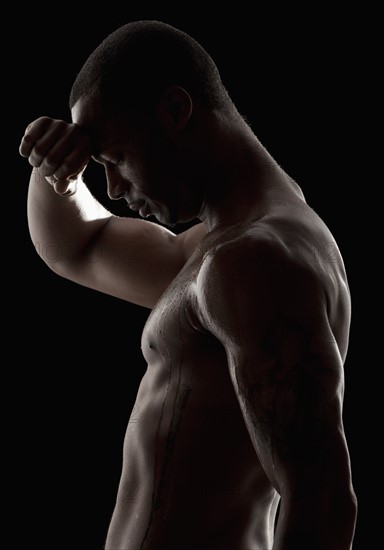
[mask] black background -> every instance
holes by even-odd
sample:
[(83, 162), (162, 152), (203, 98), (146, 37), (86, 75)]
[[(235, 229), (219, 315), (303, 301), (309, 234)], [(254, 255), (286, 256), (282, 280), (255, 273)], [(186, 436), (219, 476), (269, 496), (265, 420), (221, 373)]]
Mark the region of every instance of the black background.
[[(324, 218), (338, 242), (345, 261), (353, 298), (353, 317), (350, 346), (345, 368), (346, 380), (344, 422), (351, 455), (353, 476), (360, 507), (354, 550), (366, 547), (364, 542), (369, 513), (368, 487), (371, 483), (363, 450), (368, 436), (364, 416), (368, 407), (364, 327), (365, 322), (363, 285), (365, 250), (358, 218), (359, 204), (350, 188), (356, 186), (358, 150), (354, 132), (361, 113), (356, 82), (364, 77), (365, 68), (361, 56), (361, 28), (356, 32), (360, 14), (313, 5), (310, 11), (285, 9), (271, 3), (269, 8), (243, 8), (237, 3), (210, 16), (203, 6), (183, 4), (179, 9), (153, 8), (122, 8), (110, 2), (101, 8), (78, 12), (78, 7), (68, 6), (44, 14), (40, 8), (21, 9), (18, 17), (9, 21), (11, 35), (5, 53), (4, 87), (11, 95), (4, 105), (10, 117), (6, 177), (7, 211), (4, 236), (4, 301), (12, 304), (6, 310), (7, 371), (12, 375), (5, 386), (10, 443), (6, 450), (10, 460), (10, 535), (14, 541), (11, 547), (67, 548), (102, 550), (120, 475), (123, 436), (145, 365), (140, 353), (140, 334), (149, 311), (74, 284), (54, 275), (37, 256), (28, 235), (26, 204), (30, 167), (17, 151), (26, 124), (41, 115), (70, 119), (67, 103), (71, 83), (88, 55), (106, 35), (125, 22), (137, 19), (159, 19), (179, 27), (196, 38), (210, 52), (235, 103), (274, 158), (301, 185), (308, 203)], [(102, 174), (93, 168), (96, 185), (102, 190)], [(120, 214), (121, 204), (105, 201), (109, 208)]]

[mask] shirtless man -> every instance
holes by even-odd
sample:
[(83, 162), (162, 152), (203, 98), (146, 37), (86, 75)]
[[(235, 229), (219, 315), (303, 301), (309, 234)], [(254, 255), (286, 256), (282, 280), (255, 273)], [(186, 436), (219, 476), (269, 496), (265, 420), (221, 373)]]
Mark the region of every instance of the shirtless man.
[[(265, 149), (231, 101), (209, 54), (188, 35), (163, 23), (146, 21), (126, 24), (109, 36), (91, 55), (76, 78), (70, 97), (72, 123), (41, 116), (27, 127), (19, 152), (33, 165), (27, 202), (30, 234), (44, 260), (57, 274), (83, 285), (152, 310), (142, 335), (142, 351), (148, 365), (136, 399), (137, 422), (127, 424), (120, 486), (105, 545), (106, 550), (342, 550), (352, 549), (357, 510), (342, 416), (344, 384), (343, 366), (347, 351), (351, 311), (349, 290), (343, 261), (334, 238), (320, 217), (306, 202), (301, 190)], [(104, 165), (109, 198), (126, 200), (132, 210), (139, 211), (141, 218), (115, 216), (96, 200), (81, 177), (91, 158)], [(54, 263), (43, 255), (48, 242), (62, 250)], [(177, 234), (171, 231), (173, 224), (197, 220), (190, 228)]]

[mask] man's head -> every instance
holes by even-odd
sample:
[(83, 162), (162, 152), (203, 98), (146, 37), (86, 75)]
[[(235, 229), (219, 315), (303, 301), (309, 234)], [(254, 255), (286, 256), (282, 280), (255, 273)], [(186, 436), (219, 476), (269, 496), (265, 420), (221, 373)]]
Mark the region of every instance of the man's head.
[(79, 72), (71, 89), (69, 103), (71, 109), (81, 96), (97, 93), (104, 115), (114, 115), (133, 110), (146, 112), (150, 106), (154, 106), (162, 93), (168, 86), (177, 85), (188, 91), (194, 103), (199, 103), (208, 109), (221, 109), (230, 101), (221, 80), (218, 69), (210, 56), (200, 44), (186, 33), (162, 22), (156, 21), (135, 21), (122, 26), (108, 36), (91, 54)]
[(192, 183), (192, 166), (204, 147), (199, 137), (203, 131), (195, 131), (198, 125), (196, 111), (209, 116), (215, 112), (224, 112), (233, 105), (222, 82), (216, 65), (203, 47), (187, 34), (165, 23), (154, 21), (137, 21), (124, 25), (108, 36), (91, 54), (76, 77), (71, 90), (69, 103), (74, 121), (88, 129), (95, 146), (95, 159), (104, 163), (108, 182), (108, 192), (111, 198), (124, 198), (135, 208), (142, 207), (142, 215), (154, 214), (163, 223), (172, 224), (193, 219), (201, 209), (204, 191)]

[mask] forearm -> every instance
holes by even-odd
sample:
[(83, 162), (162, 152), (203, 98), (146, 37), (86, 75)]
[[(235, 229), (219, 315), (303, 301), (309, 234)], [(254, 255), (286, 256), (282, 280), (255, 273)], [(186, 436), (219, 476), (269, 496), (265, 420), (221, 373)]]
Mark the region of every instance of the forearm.
[(357, 511), (356, 499), (353, 494), (338, 496), (330, 494), (328, 499), (324, 493), (304, 500), (288, 502), (282, 498), (280, 504), (280, 510), (275, 532), (273, 550), (326, 550), (352, 550)]
[(62, 262), (69, 262), (73, 260), (109, 219), (111, 215), (92, 195), (81, 178), (77, 179), (77, 191), (72, 195), (63, 196), (56, 193), (53, 188), (39, 172), (35, 167), (31, 174), (28, 194), (27, 211), (30, 236), (38, 254), (52, 267), (57, 266)]

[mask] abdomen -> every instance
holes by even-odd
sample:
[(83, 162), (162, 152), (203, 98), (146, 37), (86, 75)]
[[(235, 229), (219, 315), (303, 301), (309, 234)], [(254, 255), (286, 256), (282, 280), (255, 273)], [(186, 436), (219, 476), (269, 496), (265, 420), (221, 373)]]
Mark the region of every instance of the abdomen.
[(111, 524), (106, 550), (118, 548), (154, 550), (164, 547), (168, 550), (199, 547), (202, 541), (212, 540), (212, 549), (240, 548), (241, 540), (248, 540), (253, 533), (264, 539), (267, 534), (270, 508), (267, 503), (272, 502), (276, 494), (265, 476), (251, 442), (227, 371), (226, 360), (219, 354), (203, 361), (184, 362), (181, 369), (154, 362), (144, 376), (127, 430), (124, 446), (124, 463), (115, 511)]

